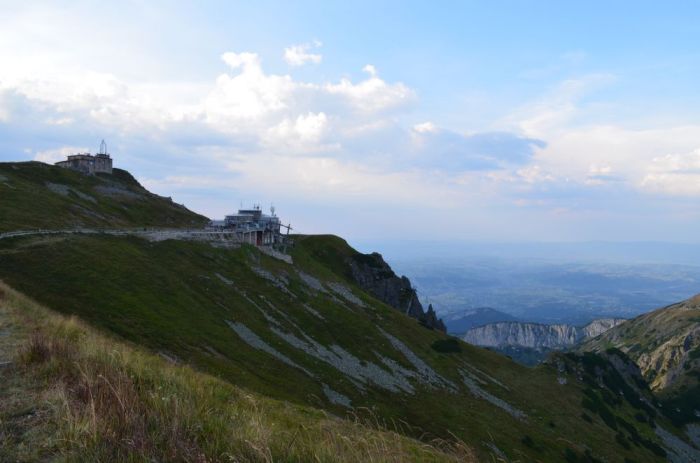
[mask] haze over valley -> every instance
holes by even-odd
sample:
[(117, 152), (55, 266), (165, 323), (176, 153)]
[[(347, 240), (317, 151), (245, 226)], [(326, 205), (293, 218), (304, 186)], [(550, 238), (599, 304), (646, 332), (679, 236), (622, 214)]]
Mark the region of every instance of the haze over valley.
[(482, 257), (465, 257), (459, 258), (426, 257), (403, 261), (399, 256), (393, 260), (396, 270), (410, 276), (424, 303), (432, 303), (442, 315), (478, 308), (488, 307), (508, 314), (520, 320), (533, 322), (583, 324), (597, 318), (631, 318), (654, 308), (670, 304), (694, 295), (700, 286), (700, 266), (678, 264), (590, 262), (520, 258)]

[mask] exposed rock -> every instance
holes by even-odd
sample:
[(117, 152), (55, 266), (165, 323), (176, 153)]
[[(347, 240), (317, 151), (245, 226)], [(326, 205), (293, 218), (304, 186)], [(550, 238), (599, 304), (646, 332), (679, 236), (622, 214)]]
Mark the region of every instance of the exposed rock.
[[(490, 375), (470, 364), (465, 363), (464, 366), (475, 374), (471, 376), (482, 384), (487, 384), (490, 382), (499, 386), (507, 391), (511, 389), (501, 382)], [(483, 377), (484, 379), (479, 378)]]
[(293, 264), (293, 260), (291, 256), (280, 251), (276, 250), (270, 246), (259, 246), (258, 249), (263, 253), (278, 260), (279, 260), (291, 265)]
[(401, 352), (404, 356), (414, 367), (417, 371), (420, 378), (426, 383), (436, 387), (442, 387), (455, 392), (457, 391), (455, 384), (440, 375), (421, 359), (402, 342), (382, 329), (378, 328), (381, 333), (387, 338), (395, 349)]
[(429, 304), (428, 309), (421, 321), (427, 326), (433, 328), (440, 330), (438, 331), (446, 332), (446, 328), (442, 320), (438, 318), (436, 313), (433, 308), (432, 304)]
[(371, 383), (392, 392), (403, 392), (414, 393), (414, 388), (408, 379), (416, 374), (410, 370), (404, 371), (394, 371), (390, 372), (382, 368), (373, 362), (361, 360), (338, 345), (324, 346), (307, 335), (302, 339), (291, 333), (272, 327), (271, 330), (278, 336), (292, 346), (321, 361), (328, 364), (348, 377), (364, 384)]
[(426, 313), (419, 300), (416, 291), (412, 286), (410, 281), (406, 276), (398, 277), (378, 252), (370, 254), (357, 254), (348, 259), (351, 276), (359, 286), (386, 304), (421, 322), (426, 327), (444, 332), (446, 328), (442, 320), (438, 319), (431, 306)]
[(325, 317), (324, 317), (316, 310), (308, 304), (306, 303), (305, 303), (301, 306), (305, 309), (310, 313), (316, 317), (322, 320), (325, 320)]
[(699, 451), (659, 425), (655, 429), (656, 434), (660, 437), (668, 453), (667, 456), (668, 461), (672, 463), (678, 463), (695, 462), (700, 461), (700, 451)]
[(700, 425), (696, 424), (690, 424), (686, 426), (686, 433), (688, 437), (691, 441), (696, 447), (700, 448)]
[(137, 193), (120, 185), (100, 185), (95, 187), (95, 191), (103, 195), (113, 197), (120, 197), (138, 200), (139, 199), (145, 199), (147, 195)]
[(229, 286), (233, 285), (233, 281), (229, 279), (217, 272), (215, 275), (218, 278), (224, 283)]
[(351, 399), (344, 395), (334, 390), (324, 383), (322, 383), (322, 387), (324, 394), (330, 402), (339, 405), (349, 408), (351, 407)]
[(505, 411), (515, 418), (520, 420), (524, 420), (528, 417), (524, 412), (511, 405), (505, 401), (497, 397), (483, 389), (477, 384), (476, 378), (475, 378), (467, 372), (460, 370), (463, 382), (474, 396), (487, 401)]
[(290, 292), (287, 287), (289, 283), (288, 279), (285, 277), (280, 275), (276, 275), (271, 272), (260, 267), (254, 266), (249, 267), (259, 276), (271, 282), (274, 286), (290, 296), (294, 294)]
[(321, 292), (325, 293), (327, 291), (321, 282), (316, 278), (298, 269), (297, 273), (301, 280), (309, 287), (316, 292)]
[(353, 294), (351, 290), (344, 285), (340, 283), (336, 282), (332, 282), (327, 284), (333, 291), (335, 293), (343, 298), (347, 301), (361, 307), (365, 307), (364, 302), (355, 295)]
[(66, 185), (51, 183), (52, 182), (46, 182), (46, 187), (51, 191), (57, 194), (64, 196), (68, 196), (72, 193), (82, 199), (93, 203), (97, 203), (95, 198), (76, 189), (70, 187)]
[(512, 322), (502, 322), (490, 324), (468, 330), (463, 336), (463, 340), (472, 344), (487, 347), (493, 347), (516, 346), (520, 347), (553, 349), (573, 346), (588, 339), (599, 335), (626, 320), (620, 319), (599, 319), (581, 327), (563, 324), (546, 325), (534, 323)]
[(240, 338), (252, 347), (267, 353), (286, 364), (293, 367), (300, 369), (310, 376), (314, 376), (313, 374), (284, 355), (268, 344), (242, 323), (232, 322), (227, 320), (226, 322), (230, 328), (236, 332)]

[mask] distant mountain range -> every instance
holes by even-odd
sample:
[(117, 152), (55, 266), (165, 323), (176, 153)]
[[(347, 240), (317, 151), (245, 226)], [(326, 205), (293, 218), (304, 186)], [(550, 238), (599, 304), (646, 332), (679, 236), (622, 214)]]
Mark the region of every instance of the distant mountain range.
[(448, 333), (455, 334), (461, 334), (472, 328), (496, 322), (517, 321), (517, 318), (504, 312), (488, 307), (482, 307), (480, 308), (470, 309), (449, 313), (444, 316), (443, 320), (447, 328)]

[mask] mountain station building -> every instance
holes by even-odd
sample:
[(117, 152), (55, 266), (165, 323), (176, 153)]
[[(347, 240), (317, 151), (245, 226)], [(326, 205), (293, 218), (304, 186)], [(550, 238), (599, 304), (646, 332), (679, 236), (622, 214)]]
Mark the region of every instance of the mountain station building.
[(280, 218), (276, 216), (273, 207), (269, 215), (262, 212), (259, 205), (255, 205), (252, 209), (239, 209), (237, 213), (225, 216), (223, 221), (219, 220), (210, 222), (210, 227), (231, 231), (235, 231), (237, 236), (241, 242), (251, 244), (258, 246), (272, 246), (283, 243), (285, 239), (281, 232), (282, 227), (289, 227), (281, 224)]
[(106, 141), (102, 140), (98, 154), (93, 155), (89, 153), (79, 153), (72, 155), (68, 155), (66, 160), (55, 163), (56, 166), (67, 168), (89, 175), (93, 175), (97, 173), (103, 173), (112, 174), (112, 160), (107, 151)]

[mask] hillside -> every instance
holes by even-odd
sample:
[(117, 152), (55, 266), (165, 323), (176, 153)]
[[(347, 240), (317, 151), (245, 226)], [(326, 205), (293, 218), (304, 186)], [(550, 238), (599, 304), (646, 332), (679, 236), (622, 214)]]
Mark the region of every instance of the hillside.
[[(573, 381), (561, 385), (559, 372), (552, 365), (530, 371), (497, 354), (464, 344), (455, 345), (437, 331), (426, 329), (416, 321), (377, 301), (311, 256), (330, 241), (340, 247), (343, 241), (324, 237), (298, 237), (293, 266), (269, 257), (252, 247), (222, 248), (199, 242), (168, 241), (153, 243), (135, 237), (71, 236), (56, 238), (26, 237), (0, 241), (1, 277), (14, 287), (61, 312), (75, 314), (98, 327), (182, 363), (187, 363), (246, 389), (299, 404), (323, 408), (342, 416), (367, 410), (390, 422), (404, 422), (407, 435), (449, 438), (452, 433), (475, 448), (482, 457), (504, 454), (511, 458), (526, 455), (546, 461), (558, 461), (567, 450), (583, 453), (586, 448), (595, 449), (598, 456), (613, 455), (622, 450), (604, 421), (581, 419), (583, 386)], [(644, 448), (633, 447), (626, 453), (637, 461), (656, 461), (657, 456)], [(626, 422), (634, 422), (635, 408), (622, 402), (614, 413)], [(647, 424), (635, 423), (638, 433), (654, 441), (654, 430)], [(572, 444), (559, 440), (564, 435)], [(338, 251), (351, 252), (344, 245)]]
[[(600, 382), (595, 375), (613, 371), (620, 358), (607, 353), (569, 358), (532, 369), (521, 366), (502, 355), (449, 338), (425, 319), (413, 319), (408, 312), (418, 313), (411, 293), (400, 284), (387, 292), (375, 282), (402, 280), (375, 254), (360, 254), (336, 236), (295, 236), (290, 262), (277, 259), (252, 246), (220, 241), (149, 240), (136, 236), (62, 234), (13, 237), (0, 240), (0, 277), (6, 284), (59, 313), (77, 316), (104, 334), (144, 348), (180, 365), (189, 365), (245, 391), (291, 404), (295, 407), (320, 409), (338, 416), (373, 420), (411, 438), (465, 442), (481, 460), (542, 461), (663, 461), (664, 454), (674, 455), (671, 443), (686, 438), (652, 407), (641, 405), (651, 401), (646, 385), (631, 374)], [(296, 427), (295, 420), (283, 418), (280, 426)], [(618, 398), (622, 380), (631, 390)], [(16, 228), (2, 216), (0, 220), (6, 229)], [(582, 374), (588, 364), (598, 365), (586, 376)]]
[(58, 229), (90, 227), (103, 228), (164, 227), (168, 228), (201, 227), (209, 220), (166, 198), (148, 192), (126, 170), (114, 169), (114, 174), (100, 174), (89, 176), (70, 170), (37, 162), (21, 162), (17, 163), (0, 163), (0, 233), (7, 231), (41, 229)]
[(476, 461), (471, 450), (462, 444), (435, 441), (428, 445), (358, 420), (341, 420), (308, 407), (295, 406), (240, 389), (208, 375), (199, 373), (186, 366), (177, 366), (160, 357), (101, 334), (77, 320), (58, 315), (0, 284), (0, 412), (0, 461), (61, 461), (82, 462), (107, 461), (189, 461), (205, 462), (224, 461), (388, 461), (469, 462)]
[(697, 421), (700, 414), (700, 295), (685, 301), (644, 314), (623, 324), (584, 344), (580, 350), (602, 351), (611, 347), (619, 348), (637, 363), (652, 388), (664, 402), (665, 409), (679, 423)]

